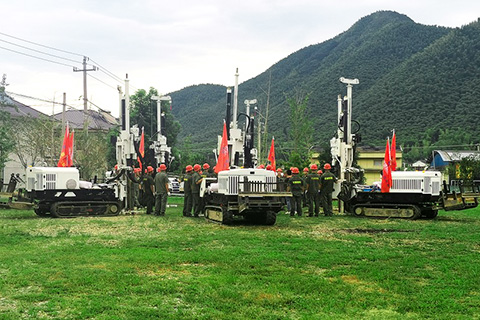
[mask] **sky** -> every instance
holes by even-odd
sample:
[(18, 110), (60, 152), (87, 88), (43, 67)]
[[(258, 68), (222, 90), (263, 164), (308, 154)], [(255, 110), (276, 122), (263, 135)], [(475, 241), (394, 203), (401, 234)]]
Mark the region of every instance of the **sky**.
[(68, 106), (78, 109), (83, 109), (83, 72), (73, 72), (73, 66), (81, 71), (83, 56), (88, 58), (88, 70), (95, 66), (99, 70), (87, 72), (87, 98), (95, 105), (118, 116), (119, 95), (117, 85), (125, 92), (125, 78), (128, 73), (131, 94), (140, 89), (155, 88), (163, 95), (194, 85), (208, 83), (233, 86), (235, 82), (234, 72), (239, 68), (239, 83), (244, 82), (258, 75), (283, 58), (307, 46), (324, 42), (347, 30), (361, 18), (380, 10), (392, 10), (408, 16), (417, 23), (450, 27), (460, 27), (478, 19), (480, 15), (480, 0), (340, 0), (178, 0), (174, 1), (154, 0), (101, 0), (41, 0), (0, 1), (0, 76), (6, 74), (7, 91), (17, 100), (48, 114), (60, 112), (62, 108), (52, 102), (61, 103), (65, 92)]

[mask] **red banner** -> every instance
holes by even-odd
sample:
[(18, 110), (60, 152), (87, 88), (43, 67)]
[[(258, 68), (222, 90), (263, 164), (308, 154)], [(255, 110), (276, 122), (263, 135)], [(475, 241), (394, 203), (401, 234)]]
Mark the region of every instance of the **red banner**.
[(272, 140), (270, 150), (268, 156), (268, 160), (270, 161), (273, 171), (276, 171), (276, 165), (275, 154), (274, 141), (274, 137), (272, 137)]
[(74, 131), (73, 129), (69, 136), (68, 143), (68, 151), (67, 162), (67, 166), (69, 167), (73, 166), (73, 162), (74, 146)]
[(61, 154), (57, 165), (59, 167), (69, 167), (73, 165), (73, 131), (71, 135), (70, 136), (68, 123), (67, 123), (63, 141)]
[[(139, 151), (143, 160), (144, 156), (144, 129), (142, 126), (142, 132), (140, 141), (139, 150)], [(138, 159), (140, 169), (142, 169), (142, 163), (140, 157), (137, 157), (137, 161)]]
[(224, 121), (224, 124), (222, 138), (219, 154), (217, 162), (215, 169), (215, 173), (219, 174), (218, 173), (225, 170), (229, 170), (229, 157), (228, 148), (227, 131), (226, 124)]
[(396, 157), (396, 138), (395, 131), (394, 129), (392, 139), (390, 157), (391, 157), (391, 161), (390, 168), (391, 166), (391, 171), (395, 171), (397, 166)]
[(389, 141), (387, 138), (387, 143), (385, 153), (383, 168), (382, 175), (381, 192), (383, 193), (387, 193), (389, 192), (392, 185), (391, 163), (390, 150)]

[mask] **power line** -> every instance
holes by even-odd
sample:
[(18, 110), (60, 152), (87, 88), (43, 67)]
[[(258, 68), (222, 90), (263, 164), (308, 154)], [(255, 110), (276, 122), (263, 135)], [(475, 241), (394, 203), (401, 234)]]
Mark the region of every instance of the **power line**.
[[(85, 60), (86, 56), (76, 53), (52, 47), (17, 37), (0, 32), (0, 36), (1, 35), (8, 37), (31, 44), (45, 48), (69, 54), (83, 57)], [(33, 58), (52, 63), (73, 68), (75, 72), (76, 71), (83, 71), (81, 70), (75, 70), (77, 68), (75, 66), (68, 64), (48, 59), (11, 49), (6, 47), (0, 46), (0, 49), (2, 49), (19, 54)], [(124, 80), (117, 76), (113, 73), (98, 63), (89, 58), (86, 58), (101, 68), (97, 68), (96, 66), (92, 65), (93, 69), (98, 70), (119, 83), (124, 85)], [(0, 39), (0, 41), (29, 50), (42, 54), (76, 63), (83, 64), (74, 60), (34, 49), (24, 46), (8, 41)], [(101, 80), (88, 74), (90, 76), (96, 80), (117, 91), (116, 87), (112, 86)], [(136, 91), (139, 91), (136, 87), (130, 84), (130, 87)], [(87, 64), (84, 61), (84, 67), (85, 69)]]
[(22, 41), (39, 46), (53, 50), (69, 54), (83, 57), (84, 55), (63, 50), (48, 46), (37, 43), (27, 40), (13, 36), (0, 32), (0, 34), (14, 39)]
[[(29, 99), (45, 102), (58, 105), (63, 105), (63, 103), (39, 98), (34, 97), (22, 94), (15, 93), (7, 91), (6, 92), (7, 94)], [(76, 108), (72, 106), (67, 104), (65, 105), (69, 107), (74, 109)]]
[(0, 41), (16, 46), (39, 53), (53, 57), (60, 59), (61, 59), (76, 63), (81, 63), (75, 60), (71, 59), (70, 59), (55, 55), (51, 54), (38, 50), (26, 47), (15, 43), (0, 39)]
[[(35, 100), (52, 104), (56, 105), (60, 105), (63, 106), (63, 103), (39, 98), (17, 93), (6, 91), (7, 94), (24, 98), (29, 99)], [(94, 103), (92, 101), (88, 100), (89, 103), (94, 106), (99, 110), (106, 113), (110, 113), (110, 112), (103, 109)], [(64, 105), (76, 111), (80, 111), (84, 111), (74, 106), (67, 104)], [(50, 107), (52, 106), (47, 106)]]
[(117, 90), (117, 88), (112, 86), (101, 80), (90, 74), (86, 74), (90, 77), (98, 81), (111, 88), (115, 90)]
[(122, 83), (124, 82), (124, 80), (114, 74), (104, 67), (102, 66), (98, 63), (92, 59), (89, 59), (94, 63), (96, 64), (100, 67), (100, 71), (106, 74), (116, 80)]
[(73, 68), (75, 68), (75, 66), (55, 61), (49, 59), (43, 58), (25, 53), (11, 49), (0, 46), (0, 49), (2, 49), (26, 56), (37, 59), (61, 65)]

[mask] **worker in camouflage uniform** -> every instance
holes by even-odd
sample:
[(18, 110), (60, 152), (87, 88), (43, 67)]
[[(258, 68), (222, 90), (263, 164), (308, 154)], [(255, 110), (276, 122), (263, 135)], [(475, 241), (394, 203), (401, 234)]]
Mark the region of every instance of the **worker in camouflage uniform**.
[[(304, 192), (302, 196), (302, 207), (309, 207), (309, 199), (306, 193), (306, 189), (304, 189)], [(307, 177), (309, 173), (309, 168), (305, 167), (303, 170), (303, 174), (301, 176), (303, 180), (305, 187), (306, 183)]]
[(319, 191), (320, 176), (316, 172), (317, 168), (318, 169), (316, 164), (312, 164), (310, 167), (311, 172), (307, 175), (306, 182), (306, 187), (308, 200), (309, 216), (311, 218), (314, 214), (317, 218), (319, 214), (319, 195), (318, 191)]
[(154, 198), (154, 181), (152, 176), (154, 172), (154, 171), (153, 167), (149, 166), (148, 166), (146, 172), (147, 170), (147, 173), (144, 177), (141, 183), (142, 183), (142, 187), (146, 209), (146, 214), (152, 214), (155, 199)]
[(155, 215), (160, 216), (164, 216), (166, 211), (168, 195), (169, 191), (168, 187), (169, 181), (166, 173), (166, 169), (167, 169), (165, 164), (161, 164), (158, 170), (160, 171), (156, 175), (154, 179), (155, 191)]
[(294, 216), (296, 211), (298, 216), (302, 216), (302, 196), (304, 192), (304, 182), (301, 176), (299, 176), (299, 169), (295, 166), (292, 170), (292, 176), (289, 180), (289, 189), (292, 193), (291, 205), (291, 209), (290, 216)]
[(322, 204), (325, 216), (332, 216), (333, 214), (332, 197), (332, 193), (334, 189), (334, 184), (337, 180), (335, 176), (330, 172), (331, 166), (328, 162), (324, 166), (325, 172), (321, 175), (320, 180), (320, 185)]
[(194, 172), (192, 176), (191, 184), (192, 200), (193, 205), (194, 217), (199, 217), (199, 215), (202, 209), (201, 205), (200, 192), (200, 185), (203, 180), (203, 179), (200, 174), (201, 167), (199, 164), (195, 164), (193, 168)]
[[(141, 205), (139, 200), (139, 196), (140, 190), (141, 187), (139, 182), (134, 182), (133, 183), (133, 199), (134, 207), (135, 207), (139, 208)], [(139, 168), (134, 168), (133, 173), (134, 171), (135, 178), (138, 181), (140, 181), (139, 180), (141, 176), (141, 169)]]
[[(216, 177), (214, 172), (213, 171), (213, 170), (208, 163), (204, 163), (202, 167), (203, 170), (202, 171), (200, 174), (202, 178), (214, 178)], [(205, 202), (204, 198), (200, 198), (201, 207), (200, 211), (203, 212), (205, 208)]]
[(183, 216), (187, 217), (191, 217), (192, 215), (192, 186), (193, 168), (191, 165), (187, 165), (186, 168), (186, 172), (183, 180), (184, 182), (184, 201)]

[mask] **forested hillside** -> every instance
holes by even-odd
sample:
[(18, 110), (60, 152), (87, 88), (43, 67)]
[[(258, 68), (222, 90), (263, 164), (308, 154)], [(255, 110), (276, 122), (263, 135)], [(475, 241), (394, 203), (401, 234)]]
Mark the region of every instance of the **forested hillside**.
[[(385, 137), (396, 128), (398, 143), (405, 146), (415, 146), (476, 141), (479, 131), (476, 121), (480, 112), (477, 103), (480, 78), (480, 26), (477, 22), (455, 29), (417, 24), (406, 16), (395, 12), (381, 11), (362, 18), (348, 30), (330, 40), (301, 49), (275, 64), (259, 76), (239, 84), (239, 113), (244, 111), (243, 100), (256, 98), (261, 112), (265, 116), (267, 94), (270, 85), (268, 136), (274, 135), (280, 150), (289, 150), (289, 108), (285, 98), (309, 96), (309, 109), (315, 128), (315, 144), (324, 146), (335, 132), (337, 113), (336, 101), (338, 94), (346, 95), (345, 85), (339, 82), (339, 77), (358, 78), (361, 84), (354, 86), (354, 101), (353, 118), (360, 122), (364, 145), (383, 145)], [(221, 134), (222, 120), (225, 116), (225, 87), (216, 85), (198, 85), (171, 93), (174, 103), (173, 113), (183, 126), (179, 137), (191, 136), (196, 151), (205, 150), (209, 152), (217, 143), (216, 135)], [(418, 153), (421, 148), (413, 148), (412, 154)], [(225, 70), (232, 73), (232, 86), (234, 81), (233, 71)]]

